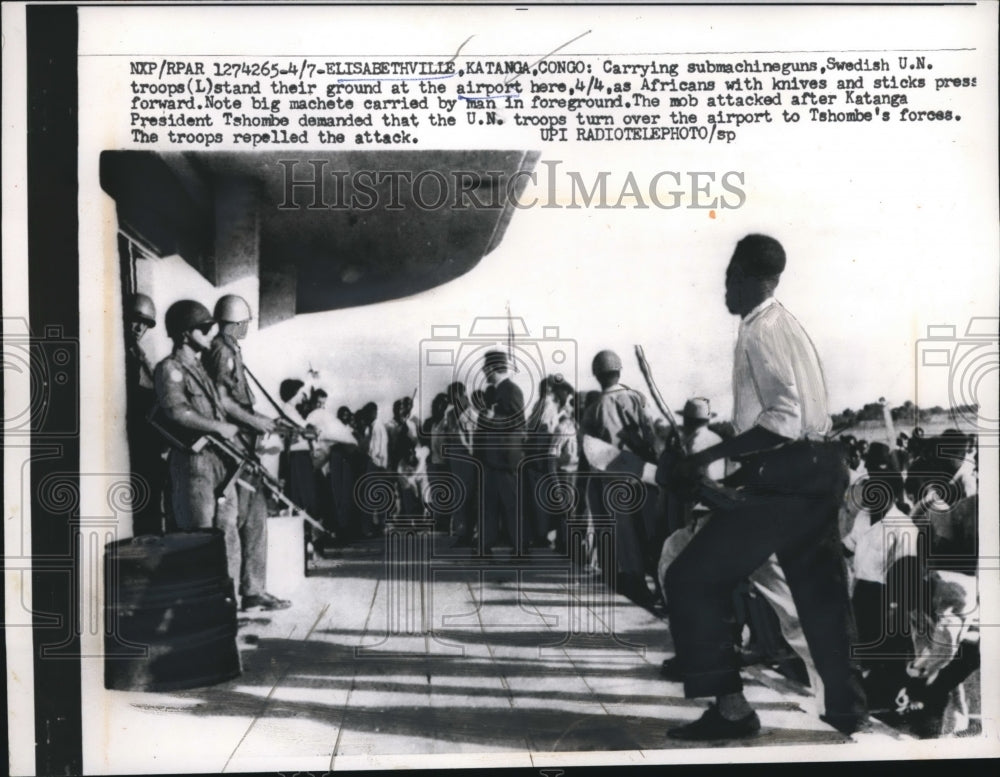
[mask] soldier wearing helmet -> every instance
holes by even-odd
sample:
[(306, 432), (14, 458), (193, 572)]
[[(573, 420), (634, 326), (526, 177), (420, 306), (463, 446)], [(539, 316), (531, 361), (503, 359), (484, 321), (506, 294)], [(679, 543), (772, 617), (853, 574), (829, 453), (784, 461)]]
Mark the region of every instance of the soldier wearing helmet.
[(137, 500), (133, 510), (133, 532), (136, 536), (144, 534), (157, 534), (162, 532), (161, 494), (164, 476), (162, 464), (162, 444), (146, 420), (155, 403), (153, 368), (140, 342), (148, 329), (156, 326), (156, 311), (152, 298), (140, 292), (130, 296), (126, 304), (126, 423), (131, 471), (136, 483), (137, 493), (145, 493), (148, 498)]
[(583, 420), (585, 433), (597, 437), (622, 449), (627, 448), (647, 461), (656, 462), (657, 437), (652, 420), (647, 412), (642, 395), (620, 383), (622, 364), (620, 357), (612, 350), (602, 350), (595, 355), (592, 364), (592, 371), (602, 388), (600, 400), (589, 406)]
[[(182, 300), (172, 304), (165, 314), (166, 330), (174, 344), (172, 353), (158, 364), (154, 372), (156, 400), (166, 420), (194, 435), (213, 434), (227, 440), (234, 440), (240, 429), (228, 421), (223, 402), (214, 382), (205, 371), (199, 356), (211, 346), (210, 334), (216, 325), (208, 309), (196, 300)], [(209, 444), (195, 452), (190, 448), (172, 447), (168, 456), (170, 502), (176, 527), (182, 531), (206, 528), (218, 528), (224, 532), (229, 574), (235, 583), (240, 575), (239, 541), (237, 531), (237, 498), (235, 485), (229, 484), (220, 495), (215, 492), (227, 481), (227, 463)]]
[[(249, 385), (239, 341), (247, 336), (252, 315), (248, 302), (236, 294), (221, 296), (215, 306), (213, 316), (219, 328), (209, 348), (201, 354), (202, 363), (209, 376), (214, 380), (228, 419), (240, 426), (241, 430), (235, 441), (247, 456), (255, 457), (260, 435), (274, 431), (275, 421), (254, 411), (255, 397)], [(238, 488), (238, 552), (240, 560), (240, 577), (233, 582), (238, 583), (242, 610), (259, 609), (271, 610), (288, 608), (291, 603), (266, 593), (267, 506), (264, 486), (257, 475), (249, 475), (244, 478), (252, 488)]]
[(130, 297), (126, 307), (127, 327), (126, 334), (127, 374), (129, 387), (140, 386), (152, 392), (152, 367), (140, 343), (147, 330), (156, 326), (156, 310), (151, 297), (141, 293), (136, 293)]
[[(254, 433), (267, 434), (274, 430), (275, 425), (273, 420), (254, 411), (255, 397), (249, 385), (239, 341), (246, 337), (252, 316), (248, 302), (238, 295), (225, 295), (218, 300), (214, 310), (213, 319), (218, 323), (219, 329), (210, 346), (201, 356), (205, 369), (216, 382), (227, 413), (232, 420)], [(248, 453), (254, 453), (255, 434), (251, 434), (245, 440)]]
[[(588, 406), (581, 421), (581, 433), (595, 437), (636, 454), (649, 463), (657, 460), (657, 436), (642, 395), (620, 383), (622, 360), (613, 350), (602, 350), (596, 354), (592, 362), (592, 371), (601, 387), (600, 398)], [(655, 570), (654, 552), (659, 550), (654, 541), (657, 534), (655, 499), (646, 497), (642, 512), (615, 513), (604, 498), (606, 490), (615, 486), (613, 478), (592, 476), (588, 486), (588, 499), (593, 511), (611, 512), (616, 521), (617, 565), (617, 587), (620, 593), (644, 606), (652, 606), (654, 598), (645, 581), (646, 569)]]
[(135, 293), (130, 298), (127, 310), (129, 326), (135, 341), (140, 341), (147, 330), (156, 326), (156, 311), (154, 303), (148, 295), (141, 293)]

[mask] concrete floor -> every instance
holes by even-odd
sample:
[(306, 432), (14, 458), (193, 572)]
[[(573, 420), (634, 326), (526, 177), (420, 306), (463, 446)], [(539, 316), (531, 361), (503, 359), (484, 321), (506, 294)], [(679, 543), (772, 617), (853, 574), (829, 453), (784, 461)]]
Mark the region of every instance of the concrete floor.
[[(370, 540), (315, 562), (308, 577), (297, 580), (293, 563), (271, 588), (295, 601), (291, 610), (240, 615), (239, 643), (243, 676), (214, 686), (168, 694), (104, 691), (103, 761), (91, 770), (116, 773), (326, 770), (444, 765), (542, 766), (556, 764), (686, 761), (680, 749), (691, 746), (664, 737), (667, 727), (699, 717), (705, 701), (684, 699), (681, 685), (660, 679), (659, 663), (673, 652), (666, 621), (608, 591), (595, 579), (570, 570), (565, 560), (540, 550), (527, 559), (513, 559), (502, 551), (489, 561), (453, 555), (448, 538), (435, 536), (432, 563), (422, 563), (414, 547), (390, 550), (399, 559), (387, 565), (385, 540)], [(716, 743), (718, 747), (748, 748), (845, 744), (848, 749), (825, 748), (827, 758), (858, 758), (859, 747), (816, 718), (810, 693), (766, 668), (745, 671), (746, 694), (760, 714), (764, 731), (755, 739)], [(893, 730), (880, 728), (874, 736), (887, 744), (901, 738)], [(715, 751), (713, 760), (760, 760), (734, 752), (728, 757)], [(419, 758), (423, 756), (457, 756), (457, 761)]]

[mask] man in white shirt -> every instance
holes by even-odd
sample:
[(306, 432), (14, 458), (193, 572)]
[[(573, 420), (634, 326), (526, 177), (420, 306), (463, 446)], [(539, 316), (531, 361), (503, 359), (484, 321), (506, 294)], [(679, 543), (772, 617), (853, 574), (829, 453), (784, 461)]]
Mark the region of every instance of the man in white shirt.
[(867, 716), (860, 678), (849, 658), (854, 632), (837, 521), (838, 510), (848, 480), (840, 444), (819, 442), (830, 428), (825, 382), (816, 350), (801, 325), (772, 297), (785, 264), (785, 251), (774, 238), (751, 234), (738, 243), (726, 272), (726, 305), (730, 313), (741, 316), (733, 373), (735, 437), (681, 460), (673, 474), (678, 485), (692, 482), (700, 468), (723, 457), (741, 459), (742, 501), (732, 509), (717, 511), (670, 567), (665, 578), (671, 630), (687, 697), (716, 696), (716, 701), (698, 721), (668, 731), (670, 737), (689, 740), (731, 739), (756, 735), (761, 722), (744, 696), (731, 629), (733, 588), (775, 554), (795, 601), (802, 627), (825, 690), (826, 721), (848, 735), (859, 729)]

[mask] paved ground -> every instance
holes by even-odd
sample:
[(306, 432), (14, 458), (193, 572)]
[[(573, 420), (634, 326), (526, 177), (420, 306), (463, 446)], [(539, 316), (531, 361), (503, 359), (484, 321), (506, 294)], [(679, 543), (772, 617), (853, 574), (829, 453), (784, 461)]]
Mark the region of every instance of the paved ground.
[[(501, 552), (488, 562), (447, 553), (448, 540), (438, 536), (432, 564), (419, 563), (419, 546), (392, 547), (395, 563), (387, 566), (385, 541), (370, 540), (317, 563), (310, 576), (288, 590), (295, 603), (291, 610), (241, 617), (242, 677), (210, 687), (167, 694), (105, 692), (104, 771), (140, 773), (193, 770), (200, 772), (351, 769), (372, 765), (374, 756), (382, 768), (415, 765), (414, 754), (456, 754), (468, 765), (545, 765), (558, 753), (614, 751), (638, 762), (655, 751), (686, 746), (663, 736), (669, 726), (698, 717), (704, 703), (684, 699), (681, 686), (658, 677), (659, 662), (673, 652), (665, 621), (621, 597), (610, 595), (596, 579), (570, 571), (565, 561), (544, 550), (518, 561)], [(719, 743), (722, 747), (852, 744), (811, 714), (812, 696), (770, 670), (748, 670), (746, 694), (761, 715), (764, 731), (757, 739)], [(885, 729), (877, 734), (889, 742), (898, 736)], [(838, 758), (857, 757), (846, 750)]]

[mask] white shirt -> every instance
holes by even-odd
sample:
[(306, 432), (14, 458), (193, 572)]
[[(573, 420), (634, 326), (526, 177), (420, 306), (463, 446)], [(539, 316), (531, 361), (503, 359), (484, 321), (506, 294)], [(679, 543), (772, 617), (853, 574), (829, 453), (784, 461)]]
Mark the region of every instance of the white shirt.
[(868, 510), (861, 510), (857, 513), (852, 530), (843, 540), (845, 547), (854, 552), (853, 571), (856, 579), (885, 584), (888, 569), (897, 561), (904, 557), (917, 555), (917, 544), (920, 531), (910, 518), (893, 506), (887, 512), (881, 521), (873, 525)]
[(317, 408), (310, 413), (305, 420), (307, 424), (316, 428), (319, 436), (319, 442), (327, 444), (338, 443), (356, 444), (356, 440), (348, 427), (324, 408)]
[(800, 323), (771, 296), (742, 318), (735, 353), (733, 379), (734, 401), (733, 422), (737, 432), (742, 433), (756, 425), (783, 437), (793, 439), (824, 435), (831, 427), (824, 377), (816, 350)]
[[(473, 450), (473, 437), (477, 429), (478, 413), (468, 405), (460, 414), (454, 405), (449, 405), (445, 412), (444, 418), (440, 426), (434, 426), (438, 433), (458, 438), (467, 453), (471, 454)], [(432, 441), (436, 440), (432, 431)], [(441, 456), (440, 448), (436, 453)]]
[[(298, 426), (301, 427), (306, 427), (306, 422), (297, 409), (294, 404), (295, 398), (291, 401), (282, 403), (282, 410), (286, 416)], [(309, 441), (299, 436), (290, 445), (289, 452), (310, 451)]]
[(369, 459), (377, 466), (384, 469), (388, 466), (388, 435), (385, 425), (376, 420), (371, 426), (368, 450)]
[[(722, 438), (706, 426), (696, 428), (690, 436), (686, 436), (684, 443), (687, 454), (693, 455), (722, 442)], [(725, 476), (725, 459), (718, 459), (704, 468), (705, 476), (714, 481), (721, 481)]]

